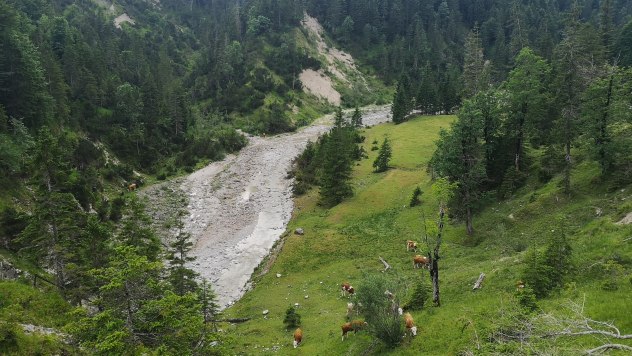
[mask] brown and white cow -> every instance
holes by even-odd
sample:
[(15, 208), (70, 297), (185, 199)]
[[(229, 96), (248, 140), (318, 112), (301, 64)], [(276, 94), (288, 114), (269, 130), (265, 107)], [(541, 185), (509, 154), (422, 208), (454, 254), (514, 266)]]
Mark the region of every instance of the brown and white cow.
[(430, 259), (428, 257), (419, 255), (415, 255), (413, 259), (413, 267), (416, 268), (429, 268)]
[(347, 334), (351, 331), (355, 332), (354, 333), (354, 334), (366, 328), (368, 324), (364, 321), (360, 320), (353, 320), (353, 321), (345, 323), (341, 326), (342, 334), (342, 341), (344, 341), (347, 336)]
[(353, 330), (353, 326), (351, 322), (346, 322), (348, 323), (344, 323), (341, 327), (342, 333), (342, 341), (344, 341), (348, 333)]
[(297, 328), (294, 333), (294, 340), (293, 344), (294, 348), (297, 348), (300, 344), (302, 342), (303, 334), (302, 330), (299, 328)]
[(341, 286), (341, 295), (344, 296), (347, 294), (349, 295), (353, 295), (355, 291), (353, 287), (351, 286), (349, 282), (344, 282)]
[(404, 320), (407, 331), (408, 334), (409, 332), (412, 336), (416, 336), (417, 331), (417, 327), (414, 325), (414, 321), (412, 315), (409, 313), (405, 313), (404, 316)]
[(417, 244), (416, 242), (411, 240), (407, 240), (406, 243), (406, 249), (407, 251), (411, 251), (411, 250), (416, 252), (417, 248)]
[(131, 192), (136, 190), (138, 186), (137, 185), (136, 183), (133, 183), (128, 185), (128, 191)]

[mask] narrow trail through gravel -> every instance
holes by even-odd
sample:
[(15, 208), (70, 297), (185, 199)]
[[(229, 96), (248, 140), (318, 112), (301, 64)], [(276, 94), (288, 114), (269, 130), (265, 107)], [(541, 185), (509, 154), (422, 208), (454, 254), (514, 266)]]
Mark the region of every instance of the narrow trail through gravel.
[[(255, 269), (285, 230), (293, 210), (291, 187), (292, 180), (286, 177), (292, 161), (305, 147), (309, 140), (313, 141), (321, 134), (330, 129), (331, 115), (318, 120), (313, 124), (296, 132), (266, 138), (249, 136), (249, 144), (238, 153), (225, 158), (174, 182), (171, 191), (186, 195), (188, 203), (187, 214), (184, 218), (185, 230), (191, 234), (194, 244), (191, 254), (196, 259), (190, 264), (191, 268), (210, 281), (218, 296), (219, 303), (223, 308), (230, 305), (240, 298), (247, 289), (248, 280)], [(363, 108), (363, 121), (366, 126), (389, 121), (390, 106)], [(153, 219), (157, 219), (156, 202), (150, 190), (145, 193), (154, 207)]]

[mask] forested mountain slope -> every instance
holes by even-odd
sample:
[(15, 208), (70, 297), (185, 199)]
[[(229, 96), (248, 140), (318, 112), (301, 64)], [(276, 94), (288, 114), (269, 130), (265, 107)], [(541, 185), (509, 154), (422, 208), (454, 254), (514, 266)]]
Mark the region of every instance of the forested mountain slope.
[[(340, 106), (355, 107), (393, 99), (392, 120), (403, 124), (414, 110), (428, 114), (459, 113), (448, 131), (412, 125), (410, 134), (432, 129), (422, 144), (428, 151), (434, 137), (439, 137), (434, 154), (407, 146), (407, 172), (419, 171), (427, 160), (430, 174), (454, 194), (443, 202), (452, 223), (464, 223), (468, 237), (453, 235), (463, 253), (490, 237), (476, 237), (478, 213), (492, 227), (491, 204), (526, 199), (528, 187), (553, 193), (544, 200), (561, 199), (569, 215), (577, 204), (590, 204), (600, 194), (616, 202), (632, 180), (630, 156), (630, 92), (632, 56), (632, 3), (624, 0), (581, 1), (411, 0), (85, 0), (0, 0), (0, 232), (2, 276), (15, 281), (0, 281), (0, 352), (21, 354), (46, 353), (210, 353), (239, 352), (242, 345), (213, 328), (219, 318), (212, 288), (189, 269), (191, 242), (179, 212), (165, 225), (174, 232), (171, 240), (162, 242), (151, 228), (143, 203), (134, 192), (145, 184), (194, 170), (245, 146), (248, 140), (238, 131), (264, 135), (292, 131), (334, 108), (331, 101), (309, 94), (305, 73), (326, 81), (340, 94)], [(363, 139), (359, 109), (349, 124), (337, 114), (333, 131), (309, 146), (297, 161), (295, 193), (303, 193), (320, 186), (319, 208), (323, 214), (375, 180), (350, 181), (367, 165), (354, 166), (368, 153), (358, 146)], [(629, 259), (617, 231), (605, 246), (620, 246), (623, 255), (604, 257), (603, 269), (594, 273), (613, 278), (602, 290), (616, 289), (629, 268)], [(612, 203), (608, 208), (611, 219), (622, 217), (628, 205)], [(388, 170), (388, 140), (382, 141), (380, 169)], [(32, 326), (56, 328), (47, 335), (26, 335)], [(543, 227), (542, 216), (524, 211), (525, 230), (532, 216)], [(385, 222), (381, 219), (366, 222), (373, 230)], [(315, 251), (332, 247), (335, 242), (325, 241)], [(594, 230), (582, 225), (569, 234)], [(591, 276), (583, 287), (598, 285)], [(563, 283), (538, 280), (549, 287)], [(314, 34), (316, 19), (324, 26)], [(364, 208), (380, 203), (366, 200)], [(249, 310), (246, 303), (233, 311)]]

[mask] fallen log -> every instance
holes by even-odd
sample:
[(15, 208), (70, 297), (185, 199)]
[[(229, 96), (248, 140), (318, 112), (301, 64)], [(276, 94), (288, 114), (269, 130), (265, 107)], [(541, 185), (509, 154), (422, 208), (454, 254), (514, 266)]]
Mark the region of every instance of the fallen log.
[(380, 261), (384, 264), (385, 268), (383, 272), (386, 271), (392, 267), (380, 256), (379, 257)]
[(250, 318), (230, 318), (226, 319), (223, 319), (211, 320), (211, 322), (220, 322), (237, 323), (243, 323), (248, 321), (252, 319)]
[(473, 287), (473, 290), (476, 290), (481, 288), (482, 287), (482, 283), (485, 277), (485, 274), (481, 272), (480, 276), (478, 278)]

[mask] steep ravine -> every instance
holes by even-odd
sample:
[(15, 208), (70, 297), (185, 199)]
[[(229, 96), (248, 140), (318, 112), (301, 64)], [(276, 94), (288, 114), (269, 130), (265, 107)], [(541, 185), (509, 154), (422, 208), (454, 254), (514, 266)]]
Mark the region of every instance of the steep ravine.
[[(191, 255), (197, 259), (189, 266), (212, 283), (222, 307), (228, 306), (241, 297), (247, 288), (248, 281), (254, 269), (268, 253), (275, 242), (285, 230), (293, 209), (291, 186), (292, 180), (286, 177), (292, 161), (303, 149), (309, 140), (314, 140), (330, 128), (331, 116), (320, 119), (315, 123), (296, 132), (270, 137), (258, 137), (250, 136), (248, 145), (235, 155), (231, 155), (185, 177), (153, 186), (142, 192), (149, 200), (149, 209), (156, 226), (163, 226), (166, 219), (186, 203), (185, 228), (191, 235), (195, 243)], [(390, 107), (364, 108), (363, 120), (365, 125), (375, 125), (389, 120)]]

